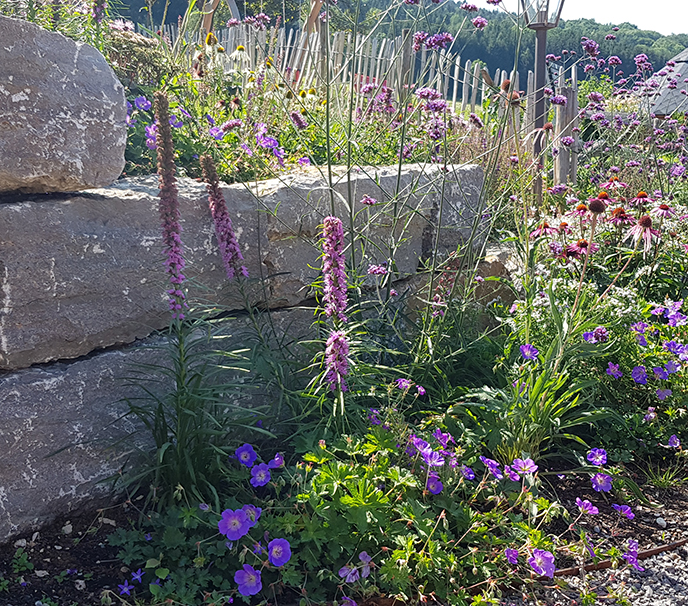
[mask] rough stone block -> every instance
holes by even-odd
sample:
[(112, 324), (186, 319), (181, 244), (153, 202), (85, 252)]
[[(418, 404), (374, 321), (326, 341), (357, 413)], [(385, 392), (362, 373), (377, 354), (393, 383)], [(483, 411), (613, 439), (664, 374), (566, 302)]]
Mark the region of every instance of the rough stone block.
[(0, 192), (16, 191), (29, 192), (69, 192), (108, 185), (118, 178), (124, 166), (124, 154), (126, 142), (126, 107), (123, 87), (99, 51), (86, 44), (73, 41), (58, 33), (45, 30), (27, 21), (0, 16), (0, 159)]

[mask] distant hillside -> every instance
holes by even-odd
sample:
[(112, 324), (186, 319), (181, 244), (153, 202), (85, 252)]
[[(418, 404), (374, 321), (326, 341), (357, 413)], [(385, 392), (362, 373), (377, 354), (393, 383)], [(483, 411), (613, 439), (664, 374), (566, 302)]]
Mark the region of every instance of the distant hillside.
[[(519, 29), (513, 22), (513, 18), (501, 11), (481, 10), (477, 13), (468, 13), (452, 0), (445, 0), (442, 5), (429, 4), (423, 20), (414, 28), (432, 32), (447, 31), (453, 34), (463, 29), (453, 48), (467, 59), (481, 59), (493, 71), (497, 68), (509, 70), (513, 68)], [(560, 56), (564, 50), (576, 52), (579, 58), (581, 51), (580, 41), (584, 35), (595, 40), (601, 45), (601, 56), (617, 55), (623, 62), (623, 69), (627, 72), (634, 70), (633, 56), (645, 52), (658, 70), (667, 60), (688, 47), (688, 34), (665, 36), (653, 31), (643, 30), (629, 23), (601, 24), (592, 19), (560, 21), (560, 26), (548, 33), (548, 52)], [(363, 30), (370, 29), (379, 21), (378, 16), (390, 6), (387, 0), (340, 0), (331, 9), (331, 29), (336, 30), (349, 30), (357, 11)], [(311, 2), (295, 0), (236, 0), (242, 14), (254, 14), (262, 11), (274, 18), (280, 16), (288, 25), (297, 26), (300, 18), (299, 10), (306, 10)], [(522, 74), (533, 67), (534, 60), (534, 33), (527, 29), (521, 39), (518, 66)], [(400, 32), (403, 27), (415, 27), (410, 17), (416, 14), (417, 7), (402, 6), (394, 16), (394, 23), (379, 30), (382, 34), (393, 35)], [(123, 5), (121, 13), (141, 23), (148, 21), (144, 0), (130, 0)], [(166, 21), (175, 23), (179, 15), (185, 12), (187, 4), (184, 0), (170, 0)], [(482, 31), (475, 30), (469, 21), (478, 14), (488, 19), (489, 25)], [(165, 4), (163, 0), (154, 0), (152, 13), (159, 24)], [(220, 26), (229, 13), (224, 2), (215, 26)], [(616, 36), (616, 40), (604, 40), (608, 34)], [(619, 26), (619, 31), (612, 32), (614, 25)]]

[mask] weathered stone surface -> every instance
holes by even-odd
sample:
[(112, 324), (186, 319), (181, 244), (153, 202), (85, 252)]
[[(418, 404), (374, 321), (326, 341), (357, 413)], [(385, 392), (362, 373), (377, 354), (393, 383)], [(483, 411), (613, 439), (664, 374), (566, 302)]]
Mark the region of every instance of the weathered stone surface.
[(126, 142), (126, 107), (123, 87), (102, 55), (91, 46), (73, 41), (57, 33), (48, 31), (26, 21), (0, 16), (0, 159), (0, 192), (14, 191), (31, 192), (67, 192), (108, 185), (119, 176), (124, 166), (124, 153)]
[[(102, 347), (131, 342), (167, 325), (168, 317), (157, 205), (157, 177), (122, 179), (110, 187), (61, 198), (29, 197), (22, 202), (0, 204), (0, 369), (22, 368), (37, 363), (80, 356)], [(439, 167), (406, 166), (399, 177), (399, 194), (392, 200), (397, 183), (396, 168), (351, 174), (351, 186), (356, 230), (367, 235), (365, 261), (357, 246), (357, 262), (363, 265), (388, 261), (392, 244), (399, 278), (415, 273), (421, 256), (431, 250), (435, 240), (435, 223), (441, 222), (439, 247), (449, 251), (470, 237), (472, 223), (480, 220), (479, 198), (483, 172), (476, 166), (450, 170), (443, 185)], [(251, 301), (275, 308), (296, 305), (312, 296), (310, 285), (319, 275), (318, 227), (332, 211), (329, 187), (315, 169), (249, 185), (239, 184), (224, 187), (224, 194), (253, 282), (246, 293)], [(180, 201), (191, 300), (223, 303), (233, 309), (243, 308), (243, 300), (234, 283), (228, 285), (217, 249), (204, 186), (190, 179), (179, 179)], [(335, 214), (347, 218), (347, 179), (339, 173), (333, 186)], [(363, 207), (359, 201), (365, 193), (379, 200), (374, 207)], [(265, 289), (257, 282), (265, 277)]]
[[(166, 359), (160, 348), (164, 341), (156, 337), (116, 351), (100, 352), (68, 363), (58, 362), (38, 368), (26, 369), (0, 375), (0, 531), (0, 541), (49, 522), (53, 517), (76, 510), (83, 505), (108, 496), (111, 483), (98, 483), (118, 471), (133, 448), (145, 448), (150, 444), (148, 433), (142, 431), (134, 418), (120, 418), (127, 409), (121, 398), (141, 396), (140, 392), (128, 386), (125, 377), (131, 377), (136, 364), (164, 364)], [(278, 336), (287, 330), (294, 340), (311, 338), (312, 309), (300, 309), (271, 312), (271, 320)], [(225, 327), (230, 336), (227, 350), (250, 346), (252, 333), (246, 316), (225, 321)], [(228, 400), (242, 407), (271, 404), (275, 400), (258, 383), (228, 396)], [(120, 440), (128, 434), (135, 434), (128, 440)], [(119, 440), (117, 448), (110, 448)]]

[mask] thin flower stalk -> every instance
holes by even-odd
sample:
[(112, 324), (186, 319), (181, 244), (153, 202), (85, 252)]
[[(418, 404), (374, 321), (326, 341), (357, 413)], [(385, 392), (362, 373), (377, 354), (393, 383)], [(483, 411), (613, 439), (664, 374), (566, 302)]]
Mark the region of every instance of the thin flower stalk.
[(244, 258), (239, 247), (223, 194), (219, 186), (219, 181), (214, 161), (209, 155), (203, 155), (200, 160), (203, 172), (203, 176), (208, 194), (209, 205), (215, 228), (215, 232), (222, 259), (228, 279), (231, 280), (238, 274), (248, 278), (248, 270), (243, 264)]
[(164, 262), (171, 286), (167, 291), (170, 310), (174, 319), (184, 320), (183, 308), (188, 307), (182, 285), (186, 279), (183, 273), (185, 266), (181, 236), (180, 216), (178, 198), (178, 190), (176, 184), (173, 141), (171, 131), (168, 99), (164, 92), (159, 91), (155, 92), (155, 113), (158, 126), (156, 135), (157, 153), (157, 164), (159, 179), (159, 212), (161, 220), (163, 244), (166, 258)]

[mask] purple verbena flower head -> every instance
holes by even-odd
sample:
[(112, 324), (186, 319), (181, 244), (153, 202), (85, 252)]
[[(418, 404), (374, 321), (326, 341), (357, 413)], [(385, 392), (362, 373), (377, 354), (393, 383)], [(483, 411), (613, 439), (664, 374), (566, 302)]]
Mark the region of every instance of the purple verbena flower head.
[(476, 29), (481, 30), (483, 30), (488, 24), (488, 20), (483, 17), (480, 16), (473, 18), (472, 23)]
[(403, 378), (399, 378), (395, 380), (396, 386), (399, 389), (404, 390), (408, 390), (414, 384), (408, 379)]

